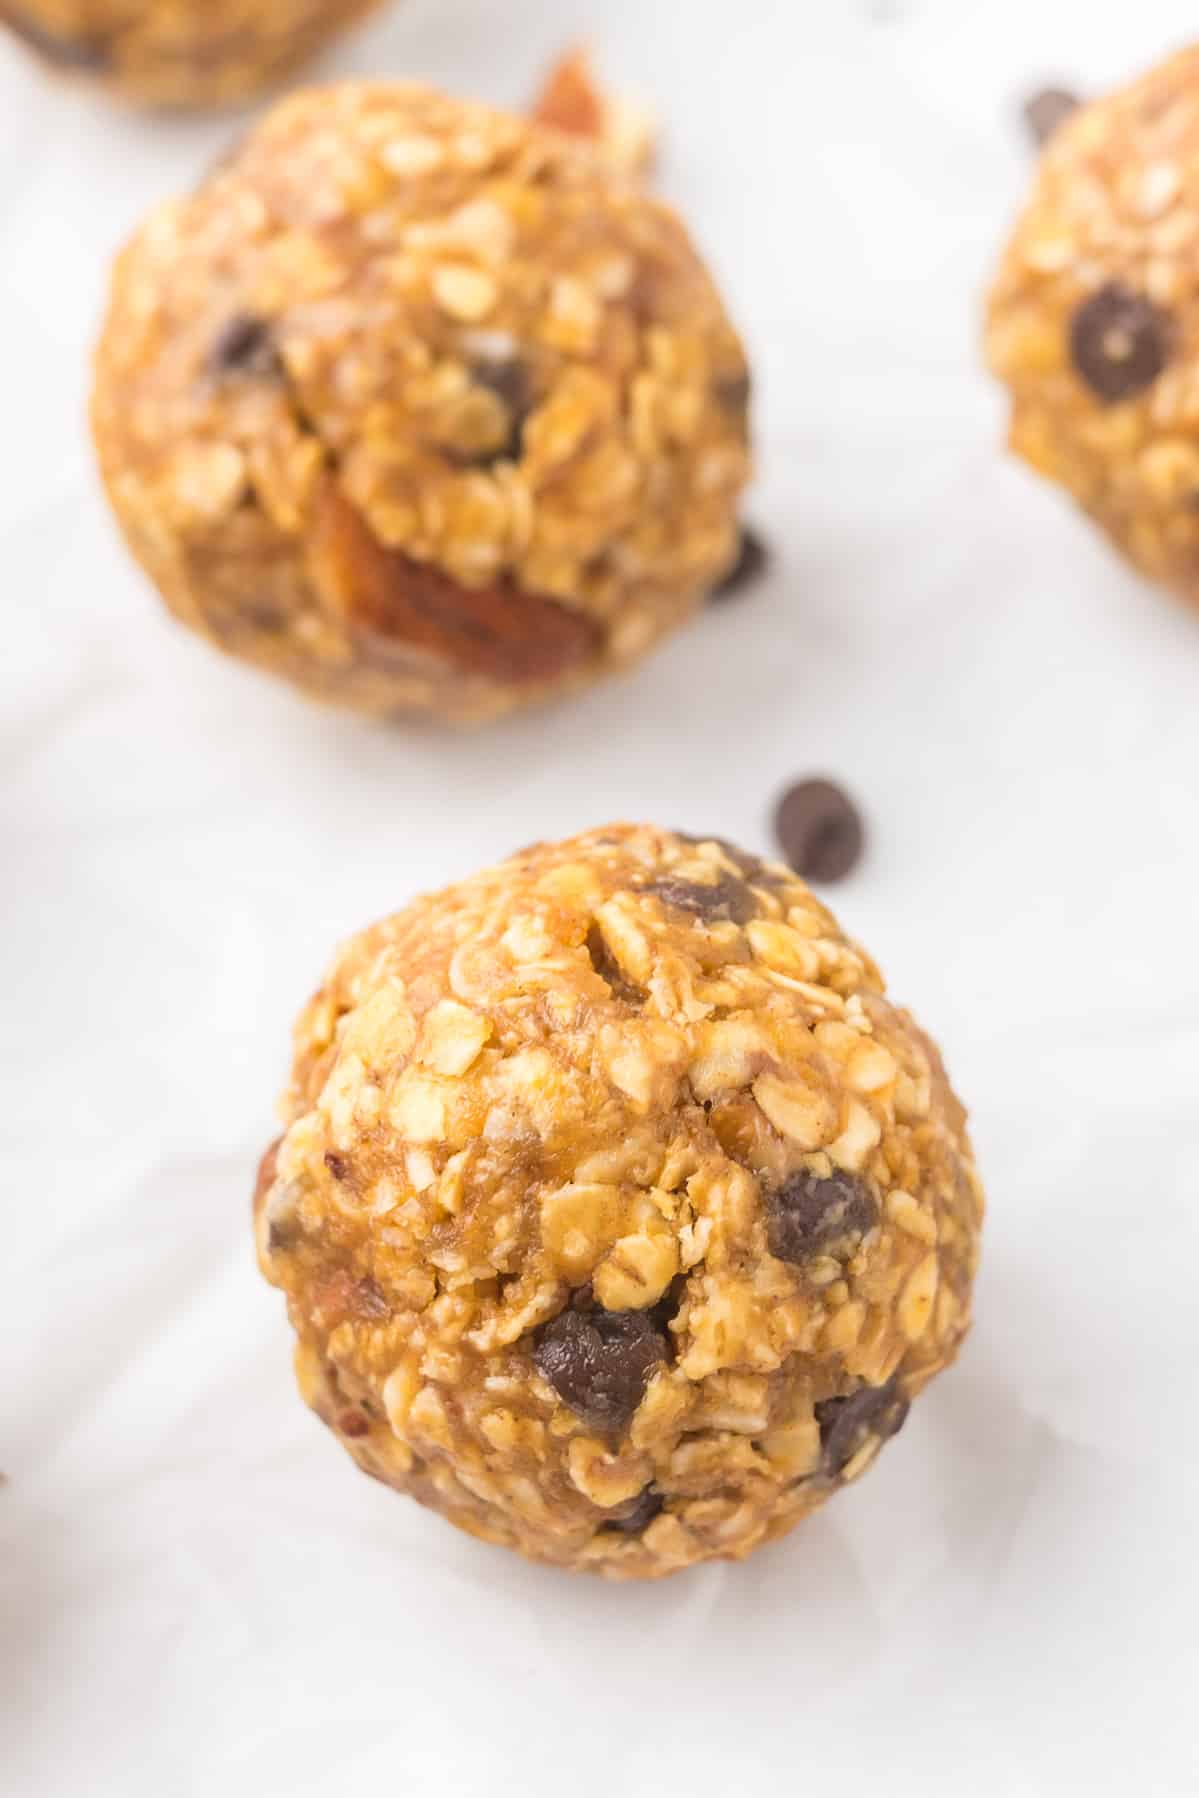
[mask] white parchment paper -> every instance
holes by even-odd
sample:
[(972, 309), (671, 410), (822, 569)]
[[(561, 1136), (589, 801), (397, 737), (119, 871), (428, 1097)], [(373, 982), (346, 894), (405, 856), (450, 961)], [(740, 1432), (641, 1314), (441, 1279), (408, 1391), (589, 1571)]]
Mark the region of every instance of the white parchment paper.
[[(408, 0), (338, 51), (325, 70), (412, 74), (513, 104), (563, 39), (589, 32), (613, 76), (658, 98), (668, 126), (662, 186), (686, 208), (747, 332), (758, 370), (761, 476), (752, 506), (777, 555), (766, 587), (707, 618), (627, 681), (476, 738), (381, 729), (326, 713), (206, 651), (169, 623), (118, 546), (98, 494), (82, 425), (85, 366), (109, 253), (151, 201), (191, 181), (240, 124), (149, 122), (42, 79), (0, 47), (0, 774), (3, 1193), (0, 1788), (12, 1798), (354, 1794), (690, 1794), (1179, 1795), (1197, 1791), (1199, 1228), (1199, 622), (1138, 584), (1058, 497), (1001, 456), (1002, 405), (976, 364), (978, 293), (1030, 166), (1014, 106), (1046, 78), (1109, 86), (1196, 29), (1184, 0), (1111, 8), (1077, 0)], [(768, 804), (780, 783), (811, 770), (847, 779), (870, 815), (870, 859), (834, 901), (942, 1043), (973, 1118), (992, 1203), (974, 1338), (864, 1484), (744, 1568), (707, 1568), (651, 1589), (612, 1589), (522, 1566), (363, 1480), (293, 1395), (282, 1303), (253, 1270), (246, 1208), (297, 1010), (338, 936), (521, 842), (632, 814), (768, 846)]]

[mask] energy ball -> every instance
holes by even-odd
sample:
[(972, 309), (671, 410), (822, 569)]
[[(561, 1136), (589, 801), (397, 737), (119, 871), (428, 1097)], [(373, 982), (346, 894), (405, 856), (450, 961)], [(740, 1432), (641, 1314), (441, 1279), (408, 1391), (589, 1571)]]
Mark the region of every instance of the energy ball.
[(126, 99), (158, 107), (197, 109), (235, 102), (275, 82), (312, 55), (337, 32), (368, 13), (379, 0), (0, 0), (0, 21), (53, 69), (96, 78)]
[(1175, 57), (1125, 90), (1073, 112), (1056, 126), (1040, 164), (1032, 195), (1002, 262), (990, 300), (986, 339), (990, 365), (1012, 394), (1010, 445), (1037, 470), (1065, 486), (1136, 566), (1193, 602), (1199, 599), (1199, 291), (1194, 274), (1199, 250), (1199, 46)]
[(924, 1385), (953, 1359), (968, 1326), (984, 1203), (961, 1110), (931, 1040), (885, 997), (879, 972), (796, 875), (717, 840), (620, 824), (556, 844), (539, 844), (368, 929), (347, 943), (298, 1022), (282, 1135), (263, 1158), (254, 1205), (261, 1270), (287, 1294), (302, 1394), (366, 1472), (423, 1502), (469, 1533), (546, 1563), (622, 1578), (655, 1578), (716, 1557), (740, 1558), (786, 1531), (868, 1467)]
[(536, 123), (409, 86), (350, 84), (290, 96), (191, 197), (157, 211), (118, 260), (96, 365), (93, 420), (103, 478), (128, 543), (178, 617), (218, 646), (325, 698), (374, 714), (424, 713), (455, 721), (479, 721), (572, 688), (638, 659), (695, 609), (737, 554), (737, 498), (748, 476), (748, 376), (742, 347), (680, 221), (593, 144)]

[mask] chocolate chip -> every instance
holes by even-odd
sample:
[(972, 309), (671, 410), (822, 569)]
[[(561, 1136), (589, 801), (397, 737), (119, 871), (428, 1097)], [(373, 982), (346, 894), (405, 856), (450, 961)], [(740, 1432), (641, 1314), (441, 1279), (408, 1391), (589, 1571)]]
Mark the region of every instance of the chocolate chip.
[(752, 378), (747, 368), (720, 376), (713, 382), (712, 391), (716, 403), (741, 423), (746, 421), (752, 394)]
[(96, 34), (87, 32), (71, 35), (56, 34), (28, 17), (21, 9), (0, 4), (0, 21), (47, 63), (64, 70), (97, 71), (107, 66), (110, 56), (110, 43)]
[(324, 1155), (324, 1162), (326, 1167), (336, 1180), (341, 1181), (345, 1180), (348, 1172), (348, 1164), (344, 1157), (333, 1151), (327, 1151)]
[(871, 1436), (884, 1440), (894, 1436), (902, 1427), (909, 1411), (909, 1402), (893, 1379), (882, 1387), (863, 1386), (847, 1397), (827, 1400), (816, 1404), (815, 1411), (827, 1468), (832, 1474), (840, 1474)]
[(1170, 355), (1172, 332), (1170, 317), (1145, 297), (1114, 281), (1099, 289), (1077, 308), (1070, 329), (1070, 352), (1077, 373), (1102, 403), (1113, 404), (1129, 399), (1149, 387), (1161, 373)]
[(647, 996), (643, 989), (628, 979), (614, 957), (597, 922), (592, 922), (584, 944), (594, 970), (607, 985), (614, 997), (628, 1004), (639, 1006), (643, 1005)]
[(743, 925), (755, 916), (757, 909), (754, 897), (744, 881), (723, 873), (715, 882), (709, 884), (668, 876), (650, 883), (641, 890), (654, 895), (665, 904), (687, 911), (709, 922), (730, 921)]
[(282, 372), (282, 364), (274, 342), (273, 327), (269, 321), (250, 313), (236, 313), (223, 325), (213, 342), (209, 352), (209, 368), (216, 375), (241, 375), (259, 377), (278, 377)]
[(532, 374), (524, 363), (515, 358), (510, 360), (483, 361), (473, 365), (470, 372), (473, 380), (493, 393), (502, 401), (510, 416), (509, 436), (501, 447), (473, 460), (485, 464), (503, 460), (519, 461), (523, 452), (523, 432), (525, 423), (534, 406), (535, 398)]
[(851, 1253), (877, 1220), (877, 1205), (869, 1189), (850, 1176), (838, 1173), (825, 1178), (805, 1170), (792, 1175), (782, 1186), (768, 1196), (768, 1240), (772, 1255), (793, 1264), (801, 1264), (816, 1256)]
[(370, 1427), (368, 1419), (358, 1410), (349, 1410), (339, 1414), (336, 1420), (337, 1431), (350, 1438), (360, 1438), (368, 1434)]
[(612, 1311), (596, 1310), (566, 1310), (544, 1327), (533, 1355), (537, 1368), (566, 1404), (592, 1428), (610, 1431), (622, 1429), (640, 1405), (651, 1371), (669, 1355), (667, 1343), (645, 1311)]
[(761, 537), (749, 527), (742, 527), (736, 559), (729, 570), (709, 594), (709, 602), (718, 604), (744, 592), (767, 571), (770, 563), (770, 555)]
[(1026, 126), (1037, 147), (1044, 145), (1068, 116), (1077, 110), (1081, 102), (1077, 95), (1063, 88), (1048, 87), (1030, 96), (1022, 108)]
[(853, 802), (841, 787), (826, 779), (812, 778), (793, 784), (782, 796), (775, 809), (774, 827), (781, 849), (791, 867), (805, 879), (831, 883), (846, 877), (858, 863), (864, 844), (864, 825)]
[(618, 1514), (608, 1517), (602, 1526), (604, 1530), (630, 1535), (639, 1534), (662, 1512), (664, 1501), (652, 1486), (648, 1486)]

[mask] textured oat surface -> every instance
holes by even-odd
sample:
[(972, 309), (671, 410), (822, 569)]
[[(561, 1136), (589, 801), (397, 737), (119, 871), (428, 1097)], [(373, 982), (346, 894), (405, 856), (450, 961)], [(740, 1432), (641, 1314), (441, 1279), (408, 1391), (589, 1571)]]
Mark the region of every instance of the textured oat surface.
[(587, 142), (500, 112), (406, 86), (349, 84), (304, 92), (281, 104), (193, 197), (158, 209), (118, 262), (96, 368), (93, 422), (106, 486), (129, 543), (178, 617), (220, 647), (291, 679), (318, 696), (386, 715), (412, 709), (455, 720), (483, 719), (635, 661), (695, 608), (735, 555), (737, 497), (747, 477), (748, 378), (740, 344), (678, 219)]
[(299, 66), (342, 28), (369, 13), (380, 0), (0, 0), (0, 27), (7, 26), (49, 69), (100, 81), (125, 98), (150, 106), (192, 109), (231, 104), (268, 86)]
[(991, 294), (987, 332), (989, 363), (1012, 392), (1011, 446), (1038, 471), (1063, 485), (1142, 571), (1199, 603), (1199, 51), (1183, 50), (1130, 85), (1075, 112), (1052, 136)]
[(266, 1155), (254, 1201), (262, 1269), (288, 1293), (301, 1391), (367, 1471), (423, 1500), (472, 1533), (547, 1561), (621, 1577), (655, 1577), (719, 1555), (739, 1558), (787, 1529), (867, 1468), (924, 1383), (952, 1358), (967, 1327), (983, 1203), (961, 1112), (931, 1042), (884, 997), (878, 972), (797, 877), (726, 845), (620, 825), (554, 845), (537, 846), (352, 938), (299, 1021), (283, 1138)]
[[(710, 610), (627, 676), (476, 735), (371, 727), (206, 651), (173, 625), (114, 536), (81, 428), (85, 362), (111, 251), (162, 194), (189, 189), (238, 127), (228, 120), (142, 121), (51, 80), (0, 38), (0, 296), (11, 441), (0, 491), (6, 630), (0, 663), (5, 1243), (0, 1672), (3, 1798), (340, 1798), (346, 1791), (525, 1798), (727, 1798), (818, 1789), (829, 1798), (1194, 1798), (1193, 1661), (1199, 1598), (1199, 1443), (1175, 1397), (1199, 1357), (1199, 1313), (1185, 1269), (1199, 1263), (1195, 1107), (1199, 1041), (1196, 610), (1158, 601), (1057, 490), (1002, 450), (1003, 393), (979, 359), (981, 294), (1033, 170), (1019, 104), (1047, 80), (1102, 94), (1197, 33), (1193, 0), (1136, 9), (1039, 0), (755, 0), (734, 14), (720, 1), (400, 0), (334, 49), (336, 69), (395, 72), (519, 108), (564, 42), (590, 34), (605, 78), (660, 105), (660, 189), (692, 226), (755, 355), (757, 475), (750, 519), (771, 538), (774, 572), (743, 604)], [(530, 842), (615, 816), (656, 818), (768, 853), (772, 800), (806, 771), (845, 780), (868, 815), (870, 856), (832, 902), (939, 1044), (964, 1099), (989, 1201), (973, 1328), (955, 1367), (929, 1385), (873, 1469), (772, 1546), (655, 1582), (570, 1577), (479, 1541), (362, 1474), (293, 1391), (283, 1299), (256, 1268), (247, 1199), (286, 1064), (288, 1026), (338, 942), (361, 924)]]

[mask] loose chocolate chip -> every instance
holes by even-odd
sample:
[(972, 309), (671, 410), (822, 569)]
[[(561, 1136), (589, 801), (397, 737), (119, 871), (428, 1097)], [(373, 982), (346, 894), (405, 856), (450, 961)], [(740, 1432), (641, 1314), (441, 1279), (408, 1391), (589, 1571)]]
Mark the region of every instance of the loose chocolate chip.
[(1113, 404), (1129, 399), (1149, 387), (1161, 373), (1169, 357), (1172, 333), (1170, 317), (1146, 298), (1115, 281), (1100, 288), (1076, 310), (1070, 329), (1070, 352), (1077, 373), (1102, 403)]
[(842, 879), (856, 867), (864, 845), (864, 828), (856, 806), (842, 788), (827, 779), (813, 778), (793, 784), (782, 796), (775, 809), (774, 827), (781, 849), (791, 867), (805, 879), (829, 883)]
[(847, 1397), (827, 1400), (816, 1404), (815, 1411), (827, 1468), (832, 1474), (840, 1474), (871, 1435), (883, 1441), (895, 1435), (902, 1427), (909, 1411), (909, 1403), (893, 1379), (882, 1387), (863, 1386)]
[(233, 314), (218, 333), (209, 351), (209, 367), (216, 375), (242, 375), (260, 377), (278, 377), (282, 371), (282, 364), (276, 347), (270, 322), (252, 313)]
[(729, 570), (709, 594), (710, 603), (719, 604), (746, 591), (768, 570), (771, 555), (761, 537), (749, 527), (742, 527), (736, 559)]
[(796, 1173), (768, 1197), (767, 1231), (771, 1253), (780, 1259), (796, 1265), (829, 1253), (851, 1253), (862, 1237), (877, 1221), (877, 1205), (869, 1190), (853, 1178), (840, 1173), (824, 1178), (805, 1170)]
[(721, 875), (719, 879), (709, 884), (668, 876), (650, 883), (642, 890), (659, 898), (663, 903), (691, 913), (706, 921), (729, 921), (743, 925), (755, 916), (757, 908), (752, 894), (745, 882), (730, 875)]
[(566, 1404), (592, 1428), (608, 1431), (620, 1430), (630, 1420), (642, 1400), (652, 1369), (668, 1357), (668, 1345), (646, 1312), (596, 1310), (568, 1310), (547, 1324), (533, 1353), (537, 1368)]
[(628, 1535), (640, 1534), (662, 1510), (665, 1501), (650, 1485), (644, 1489), (621, 1513), (607, 1518), (602, 1527), (606, 1531), (618, 1532)]
[(324, 1162), (326, 1167), (336, 1180), (342, 1181), (347, 1177), (348, 1165), (345, 1158), (333, 1151), (327, 1151), (324, 1155)]
[(104, 68), (109, 61), (110, 49), (108, 42), (96, 34), (86, 32), (68, 36), (54, 33), (28, 17), (20, 8), (0, 4), (0, 21), (47, 63), (64, 70), (96, 71)]
[(1023, 106), (1024, 121), (1034, 143), (1039, 147), (1044, 145), (1068, 116), (1079, 107), (1080, 101), (1077, 95), (1063, 88), (1048, 87), (1030, 96)]

